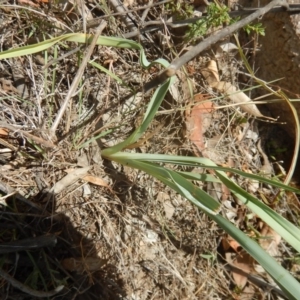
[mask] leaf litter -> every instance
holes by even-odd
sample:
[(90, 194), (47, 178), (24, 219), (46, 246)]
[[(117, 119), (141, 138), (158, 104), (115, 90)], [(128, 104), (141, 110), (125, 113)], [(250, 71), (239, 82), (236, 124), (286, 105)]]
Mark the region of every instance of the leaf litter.
[[(34, 280), (35, 271), (47, 281), (47, 288), (54, 288), (62, 283), (65, 287), (64, 294), (57, 299), (216, 299), (233, 296), (230, 281), (243, 290), (236, 298), (253, 294), (252, 283), (236, 272), (227, 274), (224, 265), (216, 257), (230, 257), (232, 265), (251, 274), (256, 264), (231, 241), (230, 246), (234, 251), (225, 248), (223, 256), (218, 249), (223, 246), (218, 241), (224, 238), (215, 224), (184, 199), (152, 178), (140, 172), (95, 158), (94, 143), (86, 143), (99, 128), (112, 129), (112, 134), (100, 136), (95, 145), (100, 148), (124, 139), (143, 115), (147, 100), (143, 95), (123, 101), (123, 96), (130, 94), (128, 88), (118, 84), (109, 76), (94, 68), (87, 68), (83, 77), (84, 83), (67, 110), (66, 117), (58, 129), (62, 139), (57, 143), (52, 143), (48, 149), (29, 137), (36, 136), (48, 142), (48, 129), (67, 91), (78, 66), (78, 57), (73, 54), (48, 67), (48, 79), (44, 78), (41, 62), (36, 56), (23, 58), (22, 64), (25, 68), (14, 75), (9, 66), (17, 64), (14, 60), (1, 61), (1, 95), (5, 95), (0, 105), (0, 119), (17, 127), (13, 130), (1, 127), (0, 158), (2, 172), (0, 181), (11, 187), (16, 199), (3, 199), (7, 205), (1, 211), (5, 228), (4, 242), (16, 236), (20, 239), (52, 232), (58, 237), (57, 245), (48, 249), (41, 248), (33, 252), (36, 264), (29, 263), (30, 259), (28, 253), (20, 253), (18, 265), (14, 265), (11, 256), (6, 259), (3, 266), (8, 270), (14, 268), (14, 274), (23, 274), (16, 279), (40, 290), (44, 289), (43, 280)], [(189, 63), (188, 74), (181, 74), (151, 128), (148, 136), (134, 151), (196, 155), (208, 157), (220, 165), (233, 167), (257, 174), (264, 162), (264, 143), (257, 145), (257, 137), (261, 138), (257, 123), (251, 120), (251, 116), (264, 117), (253, 103), (245, 105), (251, 99), (237, 88), (237, 83), (228, 78), (219, 80), (219, 70), (212, 62), (215, 57), (205, 55)], [(278, 251), (281, 242), (270, 230), (258, 227), (259, 220), (240, 207), (231, 194), (218, 184), (203, 186), (224, 203), (224, 210), (229, 219), (251, 235), (251, 228), (261, 231), (260, 243), (270, 251)], [(109, 64), (109, 69), (132, 88), (152, 77), (151, 70), (144, 71), (139, 67), (135, 51), (98, 47), (92, 58), (107, 66), (108, 57), (113, 57)], [(54, 28), (47, 26), (51, 34), (57, 34), (58, 28), (64, 28), (79, 18), (89, 19), (97, 16), (97, 9), (92, 12), (90, 2), (81, 8), (70, 3), (65, 18), (55, 17)], [(270, 201), (276, 192), (237, 177), (232, 178), (242, 186), (256, 194), (263, 192)], [(20, 42), (11, 32), (20, 29), (13, 23), (1, 27), (3, 49), (12, 47), (11, 41)], [(31, 84), (24, 84), (34, 102), (27, 101), (15, 87), (17, 75), (27, 80)], [(120, 35), (125, 33), (121, 18), (115, 18), (106, 34)], [(24, 25), (28, 25), (28, 16), (20, 12), (3, 10), (7, 17), (17, 19)], [(33, 39), (45, 30), (43, 15), (31, 16), (39, 25)], [(213, 100), (221, 96), (226, 96), (240, 105), (223, 109), (217, 107), (228, 104), (225, 99)], [(219, 54), (228, 53), (236, 50), (233, 43), (220, 47)], [(20, 296), (19, 290), (4, 283), (2, 290)], [(162, 55), (153, 47), (146, 47), (147, 57)], [(165, 32), (168, 41), (177, 44), (169, 33)], [(256, 297), (262, 295), (262, 287), (255, 289)], [(158, 16), (162, 11), (153, 8), (152, 14)], [(47, 55), (54, 59), (55, 53), (52, 49)], [(127, 6), (139, 5), (132, 1), (127, 1)], [(230, 69), (230, 59), (226, 58), (227, 69)], [(23, 155), (15, 156), (16, 149), (20, 150)], [(86, 181), (90, 183), (88, 193), (85, 189)], [(279, 299), (275, 294), (270, 294), (271, 299)], [(68, 51), (61, 46), (60, 53)], [(31, 32), (24, 26), (27, 36)], [(83, 148), (72, 147), (84, 144)], [(207, 68), (207, 60), (212, 64)], [(137, 11), (135, 17), (142, 15)], [(40, 211), (37, 204), (44, 208)], [(54, 89), (51, 80), (55, 80)]]

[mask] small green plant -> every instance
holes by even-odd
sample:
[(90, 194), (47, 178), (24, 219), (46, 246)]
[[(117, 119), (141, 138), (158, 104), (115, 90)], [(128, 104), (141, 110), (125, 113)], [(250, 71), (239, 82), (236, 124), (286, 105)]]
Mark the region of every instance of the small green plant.
[(190, 25), (189, 24), (189, 29), (186, 33), (186, 40), (192, 42), (196, 40), (200, 37), (206, 34), (209, 29), (216, 27), (218, 27), (225, 24), (225, 25), (230, 23), (232, 19), (228, 13), (229, 12), (229, 8), (222, 4), (220, 5), (213, 3), (207, 7), (207, 16), (205, 16), (200, 19), (194, 23)]
[[(194, 42), (201, 37), (208, 33), (209, 29), (217, 28), (221, 26), (226, 26), (237, 22), (240, 18), (232, 18), (229, 13), (229, 9), (226, 5), (222, 4), (212, 3), (207, 8), (207, 15), (203, 17), (194, 23), (190, 24), (188, 30), (186, 33), (186, 41), (190, 42)], [(253, 25), (249, 24), (244, 27), (244, 30), (249, 34), (253, 32), (260, 35), (265, 35), (264, 29), (261, 22)]]
[(169, 10), (176, 20), (180, 20), (192, 17), (194, 11), (193, 6), (185, 2), (177, 1), (175, 4), (174, 2), (166, 4), (166, 9)]
[(265, 29), (262, 24), (263, 23), (257, 23), (252, 25), (250, 24), (247, 25), (243, 28), (247, 34), (250, 34), (252, 32), (256, 33), (258, 35), (265, 36)]

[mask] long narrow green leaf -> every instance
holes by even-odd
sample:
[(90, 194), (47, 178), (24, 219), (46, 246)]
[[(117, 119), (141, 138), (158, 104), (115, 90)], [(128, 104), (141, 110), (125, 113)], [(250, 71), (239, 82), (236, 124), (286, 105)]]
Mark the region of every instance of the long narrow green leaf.
[(99, 64), (93, 61), (90, 61), (89, 64), (90, 64), (94, 67), (97, 68), (112, 78), (118, 83), (126, 87), (130, 90), (132, 89), (127, 85), (125, 81), (124, 81), (119, 77), (112, 72), (105, 68)]
[[(143, 171), (162, 181), (164, 183), (169, 186), (180, 194), (184, 197), (188, 199), (194, 204), (198, 207), (207, 212), (211, 214), (216, 214), (220, 210), (221, 204), (209, 195), (186, 179), (181, 175), (174, 171), (172, 171), (154, 164), (147, 162), (143, 162), (132, 160), (126, 161), (126, 165)], [(124, 164), (124, 161), (120, 160), (113, 160), (123, 164)]]
[[(237, 197), (271, 227), (294, 248), (300, 253), (300, 229), (281, 216), (255, 197), (248, 193), (229, 179), (222, 169), (225, 168), (217, 168), (213, 161), (207, 160), (208, 165), (206, 167), (209, 169), (213, 167), (218, 177)], [(127, 153), (123, 153), (119, 152), (112, 155), (108, 158), (126, 165), (133, 163), (130, 161), (136, 161), (137, 165), (140, 162), (155, 162), (183, 164), (188, 162), (192, 162), (195, 164), (199, 162), (199, 158), (194, 157), (177, 157), (173, 158), (170, 156), (162, 155)], [(288, 187), (281, 184), (281, 187), (288, 189)]]
[[(210, 160), (206, 158), (198, 157), (191, 157), (175, 156), (162, 154), (140, 153), (134, 153), (124, 152), (120, 153), (113, 154), (121, 158), (128, 159), (133, 159), (143, 161), (157, 162), (174, 164), (177, 165), (198, 167), (232, 173), (237, 174), (250, 179), (257, 180), (263, 183), (269, 184), (276, 187), (289, 191), (300, 194), (300, 190), (296, 188), (289, 186), (278, 181), (273, 180), (266, 177), (256, 175), (248, 173), (232, 168), (227, 168), (218, 166)], [(107, 153), (106, 151), (101, 153)]]
[(199, 188), (189, 182), (176, 172), (164, 168), (153, 163), (134, 160), (123, 160), (122, 158), (114, 156), (114, 160), (120, 163), (125, 163), (125, 165), (141, 170), (153, 176), (167, 185), (185, 197), (194, 204), (201, 209), (242, 246), (271, 276), (278, 285), (286, 294), (291, 299), (300, 299), (299, 296), (300, 284), (291, 274), (280, 265), (254, 241), (251, 239), (227, 220), (217, 213), (221, 205), (214, 199)]
[(221, 183), (221, 180), (220, 180), (214, 176), (209, 174), (204, 173), (202, 174), (195, 173), (193, 172), (189, 172), (177, 171), (177, 173), (181, 175), (185, 178), (189, 180), (195, 180), (205, 182), (212, 182)]
[(256, 242), (251, 239), (227, 220), (220, 215), (209, 215), (212, 219), (241, 245), (257, 262), (263, 267), (274, 280), (285, 294), (287, 295), (288, 299), (295, 299), (300, 300), (300, 295), (299, 293), (300, 289), (300, 283), (285, 269), (272, 257), (261, 248)]
[[(0, 59), (10, 58), (33, 54), (39, 52), (43, 51), (51, 47), (55, 44), (64, 41), (83, 43), (89, 43), (93, 40), (93, 35), (80, 33), (70, 33), (56, 37), (34, 44), (12, 49), (6, 51), (0, 52)], [(155, 63), (160, 64), (165, 67), (168, 67), (169, 63), (164, 59), (158, 59), (152, 62), (148, 61), (145, 55), (143, 47), (138, 43), (131, 40), (121, 38), (113, 37), (100, 36), (95, 44), (105, 46), (123, 48), (131, 49), (135, 49), (140, 51), (140, 62), (143, 67), (147, 68), (151, 65)]]
[(226, 174), (216, 171), (217, 175), (220, 179), (234, 194), (234, 195), (248, 207), (273, 229), (283, 238), (295, 249), (300, 253), (300, 231), (297, 227), (277, 213), (269, 207), (255, 197), (248, 193), (236, 184), (229, 179)]
[(103, 156), (107, 157), (122, 150), (128, 146), (136, 142), (145, 132), (153, 119), (163, 100), (170, 86), (173, 82), (175, 78), (171, 78), (163, 84), (158, 88), (156, 90), (150, 101), (150, 103), (146, 112), (142, 123), (127, 139), (120, 143), (112, 147), (103, 150), (102, 153)]

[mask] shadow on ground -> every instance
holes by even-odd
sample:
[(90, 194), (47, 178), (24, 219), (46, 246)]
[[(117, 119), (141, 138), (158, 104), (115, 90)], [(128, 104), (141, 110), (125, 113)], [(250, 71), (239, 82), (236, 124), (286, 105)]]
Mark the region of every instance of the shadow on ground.
[[(56, 213), (55, 200), (54, 195), (47, 193), (42, 193), (28, 200), (19, 195), (15, 195), (1, 202), (0, 223), (1, 240), (0, 245), (1, 278), (0, 299), (38, 299), (42, 298), (55, 299), (122, 299), (125, 293), (122, 289), (123, 285), (114, 266), (97, 256), (93, 241), (83, 236), (73, 227), (69, 218), (61, 213)], [(60, 286), (64, 286), (60, 292), (56, 293), (55, 289)]]

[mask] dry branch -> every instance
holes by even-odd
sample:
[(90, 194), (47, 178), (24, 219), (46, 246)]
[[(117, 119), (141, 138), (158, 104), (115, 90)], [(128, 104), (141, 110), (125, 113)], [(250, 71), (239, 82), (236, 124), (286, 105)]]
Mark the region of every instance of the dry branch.
[(102, 22), (97, 29), (97, 30), (89, 47), (86, 54), (84, 56), (81, 65), (78, 70), (70, 88), (64, 102), (61, 107), (51, 128), (52, 137), (53, 136), (55, 136), (55, 132), (64, 113), (67, 107), (70, 100), (73, 96), (77, 88), (83, 73), (88, 62), (95, 47), (98, 38), (107, 24), (106, 20)]
[(232, 34), (239, 29), (250, 23), (259, 17), (265, 14), (270, 11), (273, 7), (278, 6), (282, 6), (288, 10), (289, 6), (286, 0), (274, 0), (264, 7), (258, 9), (254, 13), (239, 21), (219, 31), (217, 34), (210, 36), (192, 48), (182, 56), (172, 61), (169, 67), (162, 72), (149, 82), (145, 84), (143, 89), (145, 93), (155, 88), (159, 85), (164, 83), (168, 78), (172, 76), (185, 64), (197, 56), (203, 51), (220, 40)]

